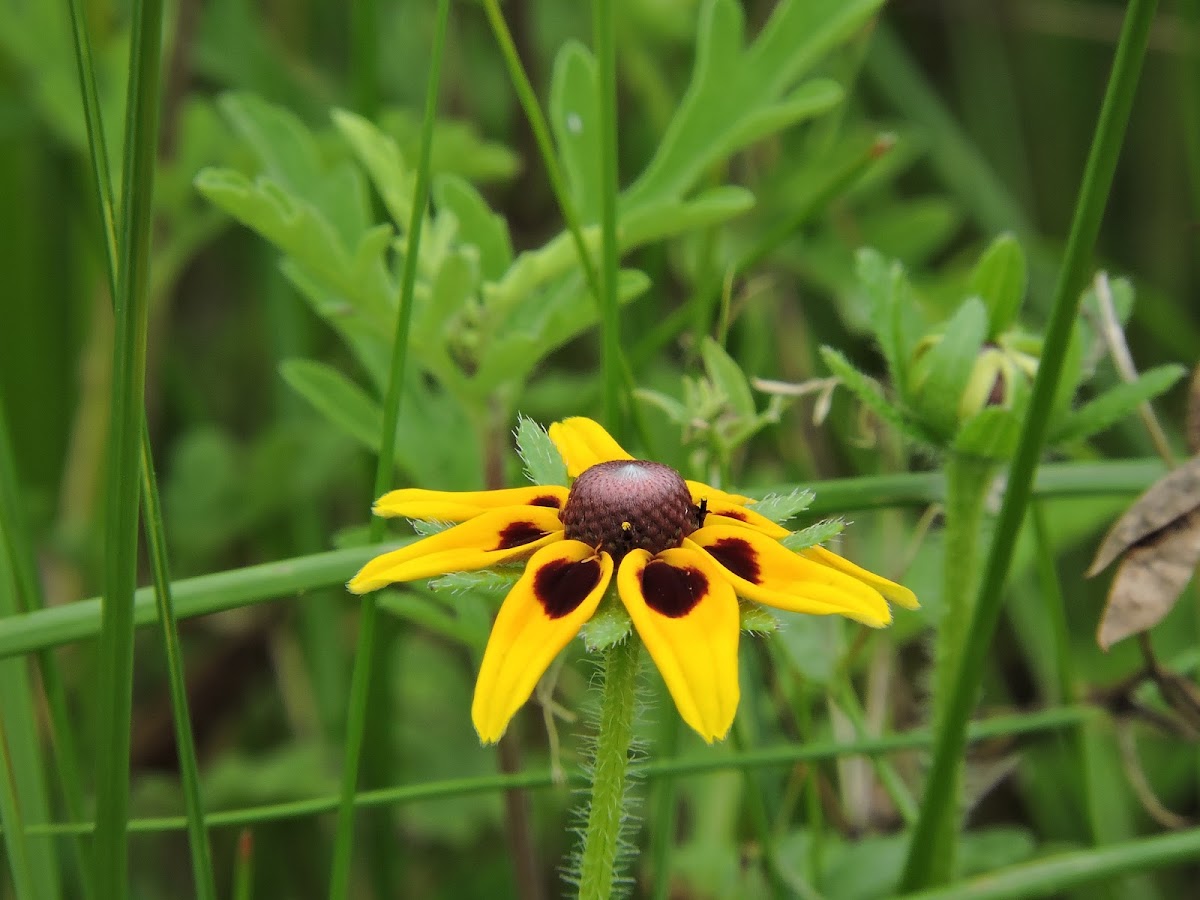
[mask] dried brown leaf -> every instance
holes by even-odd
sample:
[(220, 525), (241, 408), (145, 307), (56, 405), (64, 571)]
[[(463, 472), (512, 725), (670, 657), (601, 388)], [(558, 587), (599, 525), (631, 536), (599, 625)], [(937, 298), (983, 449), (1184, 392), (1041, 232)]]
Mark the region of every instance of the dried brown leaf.
[(1200, 562), (1200, 510), (1193, 509), (1147, 537), (1127, 552), (1113, 583), (1097, 634), (1097, 642), (1106, 651), (1117, 641), (1152, 628), (1169, 613)]
[(1190, 451), (1194, 454), (1200, 454), (1200, 364), (1195, 369), (1189, 388), (1185, 429), (1185, 434)]
[(1099, 573), (1124, 552), (1189, 513), (1200, 507), (1200, 455), (1189, 460), (1162, 478), (1141, 495), (1108, 532), (1086, 574), (1090, 578)]

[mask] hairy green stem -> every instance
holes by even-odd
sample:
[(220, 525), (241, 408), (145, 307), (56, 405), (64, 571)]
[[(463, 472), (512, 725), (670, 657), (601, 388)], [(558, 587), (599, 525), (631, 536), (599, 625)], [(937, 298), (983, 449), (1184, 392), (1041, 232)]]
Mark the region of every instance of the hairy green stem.
[[(942, 599), (943, 607), (937, 631), (933, 702), (934, 728), (943, 727), (946, 708), (961, 662), (973, 609), (979, 566), (979, 545), (987, 494), (996, 469), (995, 462), (955, 454), (947, 460), (945, 468), (946, 486)], [(945, 823), (946, 832), (941, 835), (948, 872), (953, 870), (955, 817), (948, 816)], [(953, 780), (954, 809), (960, 807), (962, 774), (961, 765), (945, 776)]]
[(629, 752), (632, 741), (640, 642), (632, 636), (608, 651), (604, 660), (602, 696), (587, 823), (583, 838), (579, 877), (579, 900), (608, 900), (616, 877), (623, 825), (626, 815), (625, 801), (629, 766)]

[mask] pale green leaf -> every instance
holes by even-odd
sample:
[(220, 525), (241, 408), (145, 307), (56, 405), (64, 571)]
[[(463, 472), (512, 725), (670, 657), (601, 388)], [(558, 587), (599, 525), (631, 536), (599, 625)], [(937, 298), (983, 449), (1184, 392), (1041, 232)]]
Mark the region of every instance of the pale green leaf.
[(518, 424), (515, 434), (518, 453), (525, 464), (525, 473), (533, 484), (568, 486), (568, 479), (566, 466), (557, 448), (544, 428), (531, 418), (521, 415), (518, 419)]
[(1109, 428), (1136, 411), (1139, 405), (1148, 401), (1170, 389), (1186, 373), (1182, 366), (1170, 364), (1154, 368), (1140, 374), (1136, 381), (1122, 383), (1108, 390), (1069, 415), (1057, 428), (1052, 429), (1050, 439), (1051, 444), (1067, 444), (1084, 440)]
[(706, 336), (701, 345), (701, 353), (706, 374), (709, 380), (724, 397), (729, 408), (742, 419), (753, 419), (756, 411), (748, 380), (740, 367), (724, 349), (721, 345), (711, 338)]

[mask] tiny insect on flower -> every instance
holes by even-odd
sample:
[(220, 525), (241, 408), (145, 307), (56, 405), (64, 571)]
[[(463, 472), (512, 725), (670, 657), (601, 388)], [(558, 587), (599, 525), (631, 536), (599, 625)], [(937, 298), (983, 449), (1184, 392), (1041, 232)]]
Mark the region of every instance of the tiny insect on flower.
[(542, 486), (479, 492), (442, 492), (408, 488), (394, 491), (376, 501), (375, 514), (461, 523), (369, 561), (347, 586), (360, 594), (391, 584), (526, 560), (524, 573), (502, 603), (488, 641), (475, 688), (471, 717), (482, 742), (497, 742), (553, 660), (595, 612), (615, 576), (617, 594), (665, 682), (683, 719), (708, 742), (725, 737), (738, 707), (739, 596), (780, 610), (819, 615), (840, 614), (878, 628), (892, 621), (888, 601), (913, 609), (918, 605), (913, 592), (817, 546), (795, 553), (778, 542), (791, 532), (752, 509), (753, 499), (687, 480), (667, 465), (632, 458), (600, 425), (579, 416), (552, 424), (548, 433), (566, 463), (572, 487)]

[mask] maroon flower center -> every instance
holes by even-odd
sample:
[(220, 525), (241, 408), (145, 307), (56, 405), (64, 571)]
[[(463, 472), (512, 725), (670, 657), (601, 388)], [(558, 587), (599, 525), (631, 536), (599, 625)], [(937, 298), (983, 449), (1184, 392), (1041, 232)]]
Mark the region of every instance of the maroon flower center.
[(654, 554), (680, 545), (682, 538), (697, 528), (698, 512), (685, 481), (674, 469), (663, 464), (639, 460), (620, 460), (600, 463), (586, 470), (574, 481), (561, 516), (567, 537), (607, 551), (618, 561), (631, 550), (641, 548)]

